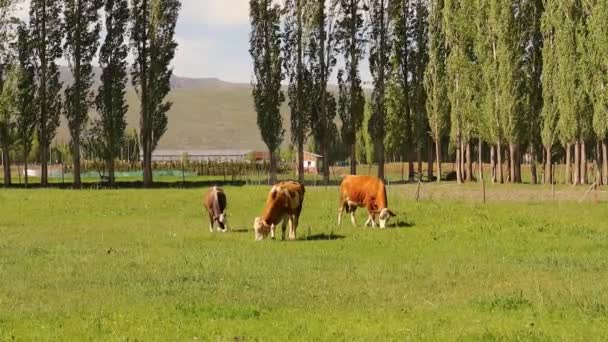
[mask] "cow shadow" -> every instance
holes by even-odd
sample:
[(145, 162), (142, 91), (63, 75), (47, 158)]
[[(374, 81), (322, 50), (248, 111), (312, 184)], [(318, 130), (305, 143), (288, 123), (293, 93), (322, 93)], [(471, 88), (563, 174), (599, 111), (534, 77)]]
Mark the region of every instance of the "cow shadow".
[(303, 241), (332, 241), (345, 239), (346, 237), (343, 235), (336, 234), (332, 233), (328, 234), (324, 233), (319, 234), (309, 235), (298, 240)]
[(391, 224), (389, 223), (387, 227), (387, 228), (394, 229), (400, 229), (411, 228), (415, 226), (415, 222), (411, 221), (404, 220), (400, 220), (396, 222)]
[(253, 231), (252, 229), (248, 229), (242, 228), (240, 229), (230, 229), (230, 232), (233, 233), (237, 233), (241, 234), (248, 233), (253, 233)]

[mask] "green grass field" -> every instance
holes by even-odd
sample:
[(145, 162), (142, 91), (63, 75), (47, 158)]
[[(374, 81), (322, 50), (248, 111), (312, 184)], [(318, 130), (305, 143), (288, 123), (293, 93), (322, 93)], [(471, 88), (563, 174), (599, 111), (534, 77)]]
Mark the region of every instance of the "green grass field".
[[(523, 340), (604, 341), (608, 339), (608, 227), (605, 202), (575, 201), (585, 190), (579, 189), (554, 201), (543, 197), (539, 202), (530, 194), (548, 190), (521, 186), (489, 187), (489, 204), (481, 204), (476, 196), (477, 186), (424, 185), (420, 202), (413, 201), (415, 186), (391, 186), (388, 203), (399, 214), (391, 229), (336, 227), (337, 188), (308, 187), (297, 242), (269, 241), (255, 242), (251, 228), (254, 217), (260, 213), (268, 187), (227, 187), (231, 232), (210, 234), (201, 210), (202, 189), (87, 191), (47, 190), (0, 190), (0, 341), (137, 340), (143, 341), (230, 340), (428, 340), (432, 341)], [(361, 210), (357, 215), (360, 225), (366, 220)]]

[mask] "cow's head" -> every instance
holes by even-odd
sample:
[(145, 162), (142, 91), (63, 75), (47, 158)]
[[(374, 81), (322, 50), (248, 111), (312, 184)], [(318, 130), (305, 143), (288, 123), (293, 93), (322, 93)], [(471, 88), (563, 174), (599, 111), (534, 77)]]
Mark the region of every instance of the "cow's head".
[(388, 221), (390, 218), (396, 216), (390, 209), (386, 208), (385, 208), (381, 210), (379, 216), (379, 222), (380, 228), (386, 228)]
[(269, 235), (271, 228), (271, 226), (266, 222), (259, 217), (256, 217), (254, 221), (254, 225), (253, 227), (255, 235), (255, 239), (256, 241), (260, 241), (264, 239)]

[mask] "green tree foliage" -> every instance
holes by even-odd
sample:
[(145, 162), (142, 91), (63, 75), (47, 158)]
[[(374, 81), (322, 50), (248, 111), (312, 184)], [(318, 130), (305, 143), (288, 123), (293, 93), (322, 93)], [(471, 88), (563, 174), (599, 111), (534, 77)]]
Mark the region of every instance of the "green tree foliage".
[(541, 114), (541, 139), (545, 149), (545, 175), (544, 179), (546, 183), (551, 183), (554, 181), (552, 176), (553, 148), (558, 138), (557, 133), (557, 129), (560, 113), (558, 109), (559, 87), (559, 67), (557, 55), (558, 51), (557, 42), (559, 38), (558, 33), (560, 22), (559, 15), (559, 10), (553, 0), (547, 0), (544, 2), (545, 8), (542, 18), (542, 29), (544, 45), (543, 52), (543, 71), (542, 84), (543, 106)]
[(270, 165), (271, 181), (276, 181), (277, 167), (276, 163), (277, 153), (283, 141), (285, 132), (282, 125), (282, 119), (280, 113), (280, 107), (285, 98), (281, 88), (281, 81), (283, 80), (281, 48), (281, 8), (277, 5), (273, 5), (271, 0), (250, 0), (250, 20), (251, 24), (250, 45), (250, 54), (253, 60), (254, 71), (253, 88), (252, 94), (257, 115), (257, 122), (261, 133), (262, 139), (268, 148), (271, 161)]
[(110, 182), (114, 184), (114, 162), (121, 150), (126, 127), (126, 115), (128, 108), (126, 101), (127, 63), (128, 46), (125, 41), (125, 35), (129, 18), (129, 12), (127, 0), (106, 0), (105, 5), (105, 22), (106, 36), (100, 52), (99, 62), (102, 68), (101, 82), (96, 99), (96, 107), (100, 117), (101, 138), (103, 150), (103, 157), (107, 166)]
[(438, 172), (437, 180), (441, 181), (441, 172), (442, 148), (441, 144), (442, 138), (446, 133), (450, 126), (449, 118), (449, 102), (447, 99), (447, 84), (448, 80), (446, 60), (447, 58), (447, 52), (442, 18), (444, 2), (443, 0), (432, 0), (430, 9), (429, 22), (429, 61), (425, 75), (425, 87), (427, 95), (426, 105), (429, 124), (435, 144), (437, 168)]
[(336, 1), (328, 4), (325, 0), (316, 0), (310, 2), (312, 14), (308, 23), (309, 33), (309, 38), (307, 55), (309, 60), (309, 70), (311, 70), (314, 87), (312, 94), (311, 112), (310, 122), (312, 133), (318, 153), (324, 156), (323, 173), (325, 184), (329, 183), (330, 172), (329, 167), (334, 159), (333, 154), (329, 152), (336, 136), (334, 134), (337, 130), (334, 120), (336, 116), (336, 100), (333, 94), (327, 90), (328, 80), (336, 65), (335, 50), (336, 11), (337, 5)]
[(291, 132), (292, 142), (296, 147), (298, 152), (297, 161), (297, 168), (299, 180), (303, 183), (304, 177), (304, 145), (310, 132), (310, 100), (310, 96), (305, 96), (312, 87), (311, 81), (312, 81), (310, 70), (305, 68), (305, 50), (307, 50), (304, 34), (305, 24), (308, 20), (308, 16), (306, 12), (307, 0), (286, 0), (284, 4), (284, 22), (285, 22), (283, 35), (284, 41), (283, 45), (285, 73), (289, 80), (288, 92), (289, 104), (291, 111)]
[(11, 186), (10, 157), (10, 149), (14, 142), (15, 138), (15, 114), (18, 108), (17, 103), (18, 94), (19, 68), (13, 65), (4, 70), (7, 70), (6, 77), (2, 90), (0, 93), (0, 146), (2, 150), (3, 169), (4, 179), (4, 186)]
[(131, 43), (134, 59), (131, 75), (133, 84), (137, 91), (140, 101), (140, 137), (143, 154), (144, 186), (151, 187), (153, 182), (152, 165), (152, 153), (155, 149), (160, 139), (167, 130), (168, 120), (168, 114), (173, 104), (165, 99), (171, 89), (170, 81), (174, 70), (170, 65), (174, 57), (177, 46), (175, 39), (175, 29), (181, 5), (180, 0), (131, 0)]
[(519, 30), (523, 33), (521, 50), (523, 51), (523, 58), (522, 71), (523, 77), (522, 96), (522, 112), (528, 114), (524, 116), (525, 125), (525, 142), (527, 143), (532, 160), (531, 169), (532, 181), (535, 185), (538, 181), (536, 167), (538, 152), (542, 150), (541, 133), (541, 113), (543, 105), (542, 89), (543, 67), (543, 39), (541, 27), (541, 17), (544, 11), (544, 7), (541, 0), (526, 0), (521, 2), (521, 12), (523, 15), (519, 21)]
[(462, 182), (465, 178), (464, 171), (464, 147), (469, 142), (475, 132), (477, 119), (476, 115), (479, 111), (479, 103), (478, 90), (479, 86), (478, 67), (475, 60), (474, 45), (476, 30), (474, 25), (476, 8), (473, 0), (458, 1), (454, 0), (445, 0), (443, 13), (446, 42), (449, 52), (447, 59), (448, 77), (448, 97), (450, 101), (451, 115), (451, 138), (456, 147), (456, 164), (457, 182)]
[(392, 47), (389, 40), (392, 35), (389, 10), (390, 8), (390, 0), (371, 0), (369, 4), (370, 19), (369, 40), (370, 47), (369, 62), (374, 87), (370, 104), (372, 115), (368, 123), (368, 130), (373, 141), (378, 164), (378, 177), (384, 180), (385, 146), (387, 107), (386, 97), (387, 87), (387, 81), (389, 77), (391, 68), (390, 57)]
[[(37, 116), (35, 104), (32, 100), (35, 96), (35, 70), (32, 57), (32, 53), (28, 28), (22, 23), (18, 28), (17, 53), (17, 58), (19, 74), (17, 100), (16, 125), (16, 138), (22, 149), (22, 157), (24, 164), (24, 169), (27, 170), (28, 164), (29, 154), (32, 150), (33, 138), (37, 121)], [(26, 171), (24, 174), (25, 186), (28, 187), (28, 176)]]
[(338, 103), (340, 107), (338, 111), (342, 124), (341, 130), (342, 142), (350, 147), (351, 174), (356, 174), (356, 150), (357, 132), (362, 125), (365, 102), (365, 97), (362, 89), (359, 68), (359, 63), (363, 57), (365, 44), (365, 35), (363, 15), (363, 11), (367, 9), (362, 0), (338, 0), (338, 20), (336, 33), (337, 47), (345, 62), (345, 66), (338, 71), (339, 97)]
[(589, 19), (588, 27), (589, 31), (587, 55), (590, 69), (590, 94), (593, 105), (593, 113), (592, 117), (593, 131), (600, 142), (601, 147), (602, 177), (602, 181), (604, 185), (608, 185), (608, 150), (606, 141), (608, 130), (608, 58), (608, 24), (608, 2), (599, 0), (588, 0), (586, 3), (587, 13), (594, 13)]
[(42, 167), (41, 182), (42, 186), (48, 186), (48, 166), (50, 146), (59, 125), (59, 117), (61, 110), (61, 97), (59, 93), (62, 87), (57, 61), (62, 55), (63, 26), (61, 19), (62, 8), (60, 1), (52, 0), (32, 0), (30, 6), (30, 28), (31, 46), (35, 60), (36, 96), (35, 100), (38, 113), (37, 135), (40, 146), (40, 160)]
[(64, 0), (64, 31), (66, 35), (64, 50), (74, 79), (73, 83), (66, 88), (65, 95), (64, 109), (72, 139), (71, 143), (74, 167), (74, 188), (81, 188), (80, 165), (80, 142), (82, 131), (88, 120), (88, 113), (94, 101), (93, 95), (90, 91), (93, 83), (93, 70), (92, 61), (97, 52), (101, 27), (99, 20), (99, 11), (102, 6), (102, 0)]

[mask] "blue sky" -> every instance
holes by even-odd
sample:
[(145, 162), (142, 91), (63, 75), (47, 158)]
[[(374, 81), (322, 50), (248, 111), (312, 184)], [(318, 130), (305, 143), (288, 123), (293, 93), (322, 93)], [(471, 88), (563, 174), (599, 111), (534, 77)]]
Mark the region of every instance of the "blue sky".
[(182, 9), (176, 33), (179, 46), (174, 63), (175, 74), (188, 77), (216, 77), (227, 81), (248, 83), (251, 79), (251, 64), (248, 49), (249, 22), (248, 17), (248, 0), (182, 0)]
[[(227, 81), (248, 83), (251, 79), (251, 64), (248, 52), (248, 34), (249, 30), (248, 7), (248, 0), (182, 0), (182, 9), (176, 31), (176, 39), (179, 45), (173, 65), (175, 74), (180, 76), (191, 77), (216, 77)], [(29, 0), (25, 0), (16, 13), (19, 18), (27, 19), (29, 8)]]
[[(182, 9), (176, 31), (176, 39), (179, 45), (173, 64), (175, 74), (179, 76), (196, 78), (207, 77), (214, 77), (230, 82), (247, 83), (251, 82), (252, 68), (251, 61), (248, 50), (249, 46), (249, 0), (182, 0)], [(17, 16), (26, 19), (29, 8), (29, 0), (25, 0)], [(364, 80), (369, 80), (368, 64), (364, 61), (361, 66), (361, 73)], [(336, 83), (335, 77), (329, 83)]]

